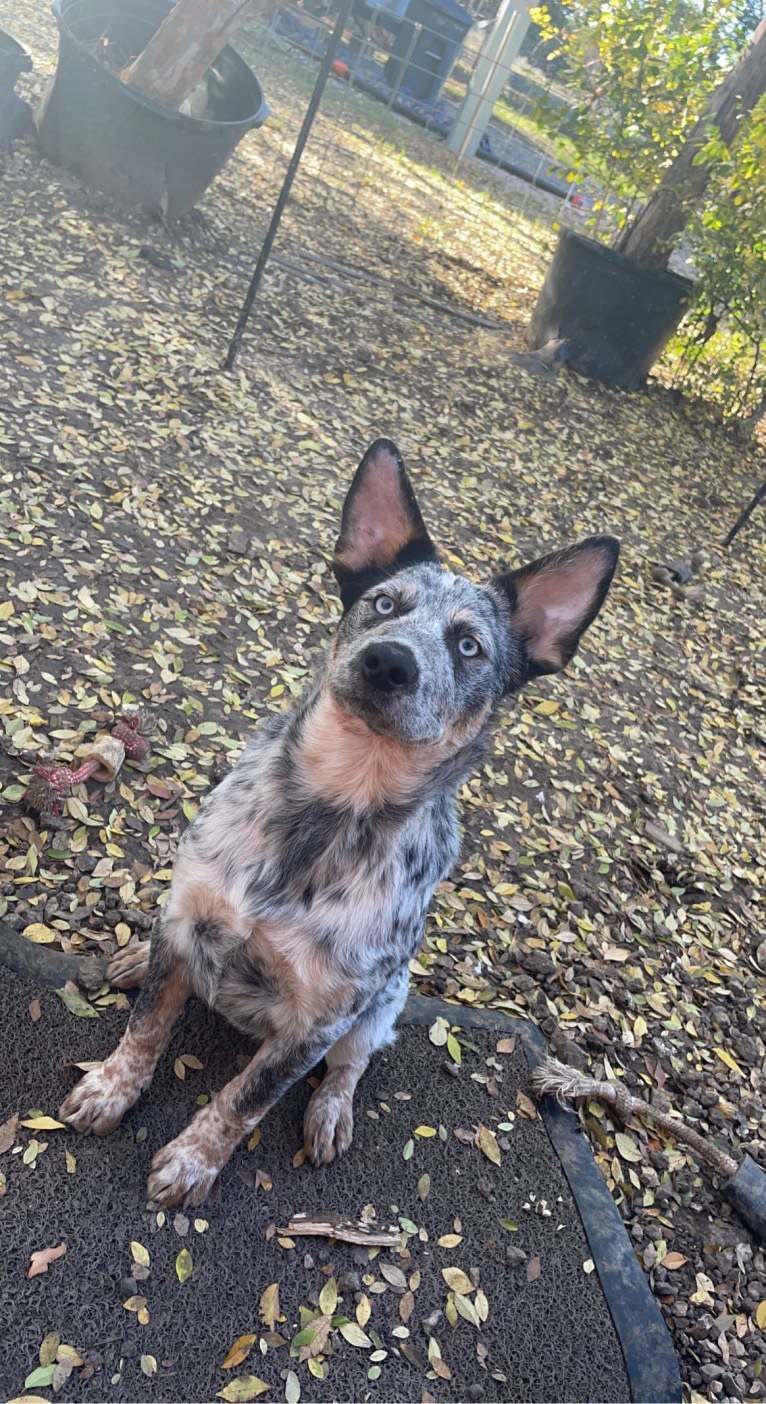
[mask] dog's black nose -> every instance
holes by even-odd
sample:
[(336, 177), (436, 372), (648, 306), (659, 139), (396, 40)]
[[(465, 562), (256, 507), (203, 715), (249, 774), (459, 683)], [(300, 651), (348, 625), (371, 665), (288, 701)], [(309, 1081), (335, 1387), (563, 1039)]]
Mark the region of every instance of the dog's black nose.
[(379, 643), (368, 646), (362, 658), (362, 671), (365, 681), (377, 691), (389, 693), (412, 686), (417, 682), (419, 675), (418, 665), (412, 651), (404, 645), (396, 643)]

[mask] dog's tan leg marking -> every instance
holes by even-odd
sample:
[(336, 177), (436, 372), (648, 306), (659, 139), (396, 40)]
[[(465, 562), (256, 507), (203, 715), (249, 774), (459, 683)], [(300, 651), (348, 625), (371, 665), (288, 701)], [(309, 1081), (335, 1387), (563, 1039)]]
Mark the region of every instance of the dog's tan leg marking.
[(59, 1117), (78, 1131), (105, 1135), (115, 1127), (150, 1082), (159, 1058), (167, 1045), (172, 1028), (190, 993), (190, 988), (180, 965), (172, 964), (152, 978), (151, 973), (132, 1013), (125, 1034), (115, 1050), (105, 1061), (84, 1076), (60, 1106)]
[(356, 1025), (332, 1046), (326, 1056), (327, 1071), (324, 1080), (311, 1097), (304, 1118), (304, 1142), (307, 1153), (314, 1164), (326, 1164), (348, 1149), (353, 1135), (353, 1099), (356, 1088), (374, 1052), (392, 1041), (395, 1021), (405, 1001), (408, 987), (408, 973), (406, 965), (394, 974), (388, 984), (372, 1001)]
[(307, 1042), (287, 1048), (275, 1038), (266, 1039), (247, 1067), (198, 1112), (184, 1131), (155, 1155), (148, 1183), (149, 1199), (158, 1206), (196, 1206), (206, 1198), (241, 1138), (256, 1126), (287, 1088), (313, 1067), (326, 1052), (326, 1044)]
[(233, 1113), (228, 1094), (230, 1084), (207, 1105), (198, 1112), (183, 1132), (157, 1152), (152, 1161), (152, 1168), (148, 1181), (148, 1196), (153, 1205), (160, 1207), (179, 1205), (186, 1207), (197, 1206), (207, 1198), (229, 1158), (248, 1129), (243, 1118)]
[(353, 1135), (353, 1098), (356, 1087), (367, 1066), (367, 1060), (329, 1068), (320, 1086), (312, 1095), (305, 1113), (303, 1127), (306, 1153), (315, 1165), (326, 1164), (349, 1148)]
[(108, 981), (113, 987), (123, 990), (135, 988), (143, 984), (148, 970), (150, 955), (150, 941), (145, 941), (119, 951), (108, 964), (106, 973)]

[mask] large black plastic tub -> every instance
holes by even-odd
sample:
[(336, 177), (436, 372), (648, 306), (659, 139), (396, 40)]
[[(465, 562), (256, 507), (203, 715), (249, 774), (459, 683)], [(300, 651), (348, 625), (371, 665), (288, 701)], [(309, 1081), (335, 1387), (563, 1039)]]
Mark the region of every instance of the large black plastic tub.
[(6, 31), (0, 29), (0, 152), (16, 137), (32, 126), (28, 108), (16, 94), (14, 90), (16, 82), (22, 72), (30, 70), (32, 66), (31, 60), (25, 49)]
[(185, 213), (197, 202), (243, 136), (250, 129), (262, 125), (269, 113), (259, 81), (246, 63), (231, 47), (226, 47), (180, 112), (161, 106), (120, 81), (119, 72), (141, 50), (171, 10), (168, 0), (54, 0), (53, 11), (59, 27), (59, 54), (56, 74), (43, 100), (39, 116), (39, 139), (48, 158), (74, 170), (86, 183), (128, 204), (137, 204), (173, 219)]
[(532, 317), (528, 340), (536, 349), (552, 339), (567, 340), (567, 363), (580, 372), (605, 384), (627, 389), (638, 389), (679, 323), (695, 292), (692, 281), (664, 270), (648, 268), (614, 250), (568, 230), (563, 230)]

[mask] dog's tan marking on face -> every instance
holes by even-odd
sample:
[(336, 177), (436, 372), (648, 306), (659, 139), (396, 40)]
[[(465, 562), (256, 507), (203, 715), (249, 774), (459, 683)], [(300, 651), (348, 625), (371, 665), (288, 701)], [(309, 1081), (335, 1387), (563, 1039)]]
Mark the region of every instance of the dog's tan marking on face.
[(325, 690), (306, 719), (299, 749), (298, 764), (307, 789), (331, 803), (348, 805), (359, 810), (378, 808), (386, 802), (401, 803), (415, 793), (424, 776), (434, 767), (433, 748), (412, 746), (371, 732), (362, 720), (345, 712)]
[(488, 701), (481, 709), (475, 712), (467, 719), (461, 718), (447, 729), (444, 740), (440, 745), (441, 754), (439, 760), (458, 750), (477, 736), (491, 716), (493, 708), (492, 702)]
[(305, 721), (298, 757), (298, 765), (307, 789), (331, 803), (347, 805), (356, 810), (377, 809), (388, 803), (405, 803), (419, 793), (426, 778), (438, 763), (478, 732), (491, 711), (490, 704), (468, 722), (461, 722), (450, 729), (439, 743), (416, 744), (403, 742), (373, 733), (361, 719), (343, 710), (325, 690)]

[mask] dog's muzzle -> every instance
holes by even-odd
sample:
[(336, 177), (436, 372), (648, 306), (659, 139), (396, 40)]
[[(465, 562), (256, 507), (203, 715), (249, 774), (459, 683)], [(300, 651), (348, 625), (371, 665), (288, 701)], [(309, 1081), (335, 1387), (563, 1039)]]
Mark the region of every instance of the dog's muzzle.
[(372, 691), (379, 694), (394, 695), (414, 690), (419, 680), (419, 668), (415, 657), (410, 648), (401, 643), (382, 643), (370, 644), (364, 651), (361, 661), (361, 671), (363, 680)]

